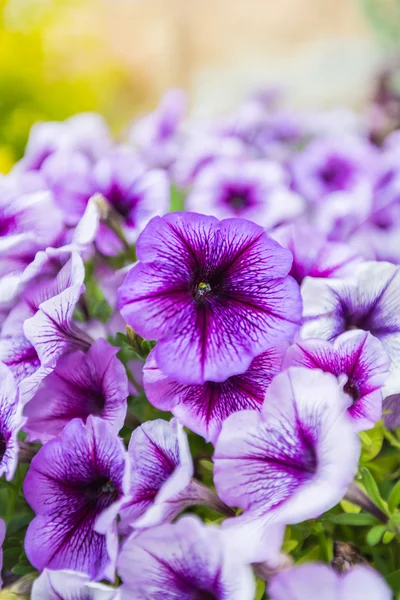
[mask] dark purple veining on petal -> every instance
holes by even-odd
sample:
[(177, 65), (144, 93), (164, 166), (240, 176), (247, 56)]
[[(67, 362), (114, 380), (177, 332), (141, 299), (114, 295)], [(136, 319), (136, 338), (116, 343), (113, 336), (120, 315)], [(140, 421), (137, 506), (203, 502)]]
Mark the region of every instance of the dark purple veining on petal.
[(1, 431), (0, 432), (0, 463), (1, 463), (7, 450), (7, 439), (5, 434)]

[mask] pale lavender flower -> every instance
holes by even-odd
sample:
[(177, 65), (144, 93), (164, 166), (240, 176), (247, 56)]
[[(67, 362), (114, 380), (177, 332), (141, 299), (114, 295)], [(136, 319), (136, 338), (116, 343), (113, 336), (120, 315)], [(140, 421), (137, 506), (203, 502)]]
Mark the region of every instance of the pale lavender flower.
[[(85, 273), (83, 262), (78, 253), (59, 250), (49, 249), (45, 252), (39, 252), (32, 263), (25, 271), (22, 281), (24, 289), (20, 296), (19, 301), (6, 318), (3, 324), (0, 340), (0, 360), (10, 367), (18, 385), (22, 404), (30, 400), (43, 379), (51, 370), (55, 363), (43, 365), (34, 343), (25, 334), (24, 328), (29, 329), (29, 320), (37, 315), (43, 305), (52, 305), (53, 301), (57, 305), (66, 306), (63, 300), (60, 305), (59, 299), (69, 295), (75, 295), (77, 300), (82, 290)], [(75, 342), (64, 338), (70, 328), (69, 324), (66, 330), (60, 330), (60, 340), (53, 339), (50, 343), (50, 347), (57, 352), (59, 347), (63, 348), (74, 347)], [(49, 327), (55, 327), (59, 315), (57, 311), (55, 320), (50, 323)], [(36, 334), (40, 337), (43, 331), (37, 331), (34, 327), (33, 334), (36, 341)]]
[(318, 369), (331, 373), (338, 377), (344, 392), (350, 396), (352, 404), (348, 409), (348, 414), (352, 417), (354, 426), (358, 431), (371, 428), (382, 417), (382, 389), (389, 374), (390, 361), (380, 341), (367, 332), (354, 330), (346, 332), (337, 337), (333, 343), (319, 339), (302, 340), (290, 347), (284, 360), (284, 367), (293, 366), (302, 366), (307, 368)]
[(400, 391), (398, 376), (400, 361), (400, 275), (398, 266), (385, 262), (366, 262), (355, 267), (351, 278), (341, 279), (306, 279), (302, 287), (304, 305), (302, 338), (320, 338), (332, 341), (343, 332), (355, 329), (367, 330), (381, 341), (391, 360), (391, 375), (387, 380), (383, 391), (386, 396)]
[(346, 412), (350, 399), (340, 388), (334, 375), (315, 370), (293, 367), (276, 376), (268, 389), (261, 411), (243, 411), (233, 414), (224, 422), (214, 453), (214, 482), (220, 498), (230, 506), (237, 506), (243, 509), (244, 515), (224, 522), (228, 536), (235, 547), (248, 554), (253, 563), (270, 559), (270, 543), (282, 526), (317, 517), (342, 499), (357, 470), (360, 447), (358, 437)]
[(58, 151), (80, 152), (93, 162), (102, 156), (111, 146), (112, 142), (108, 128), (102, 117), (95, 113), (88, 112), (75, 115), (62, 122), (46, 122), (34, 124), (31, 129), (24, 157), (15, 167), (16, 172), (35, 170), (40, 170), (46, 158)]
[(13, 376), (9, 368), (0, 362), (0, 476), (5, 475), (7, 481), (12, 480), (18, 463), (18, 433), (24, 423), (22, 416), (17, 387)]
[(234, 555), (218, 529), (213, 527), (205, 527), (196, 516), (182, 517), (175, 525), (163, 525), (132, 536), (124, 543), (117, 564), (118, 572), (124, 583), (122, 588), (123, 598), (135, 598), (135, 600), (213, 600), (252, 600), (255, 592), (255, 583), (250, 566), (241, 561), (240, 555)]
[[(17, 178), (3, 177), (0, 181), (0, 306), (10, 307), (17, 296), (21, 279), (25, 269), (34, 259), (36, 252), (49, 246), (55, 244), (63, 229), (61, 212), (57, 208), (50, 192), (42, 191), (26, 192), (23, 185)], [(48, 219), (50, 213), (52, 218)]]
[(344, 573), (338, 573), (325, 564), (306, 564), (282, 571), (273, 577), (268, 586), (268, 594), (271, 600), (384, 600), (392, 600), (392, 592), (387, 584), (378, 572), (369, 567), (357, 566)]
[(58, 206), (62, 211), (65, 224), (69, 226), (76, 226), (85, 211), (89, 198), (95, 193), (96, 189), (92, 172), (93, 168), (92, 163), (88, 157), (81, 153), (68, 150), (60, 150), (50, 155), (44, 162), (41, 168), (41, 173), (47, 185), (52, 191)]
[(229, 415), (240, 410), (261, 408), (266, 391), (272, 379), (281, 369), (282, 361), (287, 345), (282, 345), (268, 350), (254, 359), (247, 370), (242, 374), (233, 376), (222, 382), (206, 382), (202, 385), (183, 385), (164, 375), (157, 365), (153, 349), (146, 361), (144, 368), (144, 386), (148, 400), (159, 409), (172, 412), (184, 425), (214, 443), (220, 431), (222, 423)]
[(128, 382), (124, 366), (116, 357), (117, 349), (103, 339), (97, 339), (86, 354), (79, 350), (60, 357), (53, 372), (46, 377), (36, 393), (26, 406), (24, 411), (27, 421), (24, 428), (30, 441), (38, 440), (44, 443), (60, 434), (67, 423), (75, 418), (80, 418), (84, 423), (90, 415), (96, 415), (107, 421), (116, 434), (121, 429), (124, 423), (127, 408)]
[(89, 577), (81, 573), (67, 570), (63, 571), (57, 571), (45, 569), (40, 576), (34, 581), (31, 596), (31, 600), (119, 600), (120, 596), (119, 590), (97, 583), (92, 582)]
[(25, 539), (25, 551), (32, 565), (41, 570), (45, 568), (76, 570), (89, 575), (91, 579), (114, 579), (114, 570), (118, 547), (116, 517), (129, 489), (129, 467), (123, 443), (112, 430), (106, 421), (89, 415), (85, 426), (79, 418), (71, 421), (64, 429), (61, 435), (45, 444), (32, 461), (24, 485), (25, 498), (37, 515), (29, 525)]
[(199, 212), (212, 215), (220, 219), (232, 217), (241, 217), (253, 221), (267, 229), (274, 227), (284, 222), (292, 220), (304, 211), (305, 205), (304, 201), (300, 196), (289, 189), (284, 172), (278, 163), (258, 160), (252, 160), (242, 161), (221, 159), (204, 169), (195, 182), (186, 200), (186, 209), (190, 211)]
[(332, 136), (324, 138), (318, 138), (309, 143), (304, 149), (293, 156), (291, 167), (295, 189), (309, 201), (313, 203), (321, 201), (331, 194), (339, 192), (349, 192), (358, 196), (367, 197), (371, 194), (374, 181), (376, 159), (373, 147), (361, 138), (353, 136)]
[[(103, 195), (116, 212), (121, 221), (121, 225), (127, 241), (132, 244), (135, 242), (140, 232), (152, 217), (164, 214), (168, 211), (170, 200), (170, 190), (169, 181), (166, 173), (160, 169), (148, 169), (145, 165), (130, 148), (121, 147), (114, 150), (97, 162), (93, 171), (93, 183), (95, 190)], [(103, 223), (96, 239), (96, 244), (101, 253), (113, 256), (124, 249), (121, 240)]]
[(224, 137), (214, 132), (209, 132), (207, 135), (197, 131), (183, 146), (175, 162), (171, 168), (172, 176), (173, 181), (181, 188), (185, 188), (194, 183), (206, 167), (222, 159), (244, 159), (249, 158), (249, 151), (246, 146), (240, 139), (229, 137)]
[(357, 263), (362, 262), (362, 258), (347, 244), (329, 241), (321, 231), (305, 223), (295, 223), (280, 227), (271, 232), (271, 236), (275, 239), (284, 247), (289, 249), (293, 255), (293, 261), (290, 274), (300, 285), (306, 276), (325, 278), (342, 277), (347, 274), (351, 275), (353, 268)]
[(291, 266), (291, 254), (276, 243), (256, 224), (240, 219), (219, 220), (193, 213), (176, 213), (152, 219), (138, 239), (137, 254), (140, 262), (133, 267), (119, 291), (119, 306), (124, 319), (145, 339), (158, 339), (155, 356), (159, 367), (164, 373), (181, 382), (190, 384), (208, 381), (223, 381), (246, 370), (254, 357), (269, 348), (292, 338), (300, 321), (301, 306), (296, 281), (286, 276)]
[(170, 89), (162, 97), (158, 106), (153, 112), (137, 120), (132, 126), (129, 137), (132, 144), (137, 150), (146, 163), (153, 167), (168, 168), (174, 161), (178, 155), (179, 149), (179, 137), (180, 129), (186, 110), (186, 96), (182, 90), (178, 89)]

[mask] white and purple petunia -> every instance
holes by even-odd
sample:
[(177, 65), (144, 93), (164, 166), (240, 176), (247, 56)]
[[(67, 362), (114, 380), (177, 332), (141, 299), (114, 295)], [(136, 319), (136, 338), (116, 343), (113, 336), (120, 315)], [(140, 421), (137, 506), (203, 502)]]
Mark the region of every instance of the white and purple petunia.
[(89, 416), (85, 426), (80, 419), (75, 419), (66, 425), (61, 435), (45, 444), (33, 459), (24, 484), (25, 498), (37, 515), (29, 525), (25, 539), (25, 551), (31, 563), (39, 570), (46, 568), (75, 570), (86, 574), (92, 579), (99, 580), (106, 578), (113, 581), (115, 564), (118, 548), (116, 517), (129, 489), (129, 468), (127, 454), (122, 442), (107, 422), (97, 417)]
[(339, 193), (350, 193), (354, 196), (361, 196), (366, 199), (371, 195), (374, 183), (376, 171), (376, 156), (374, 148), (363, 138), (350, 135), (321, 137), (312, 141), (302, 150), (294, 155), (291, 162), (291, 167), (295, 189), (305, 198), (312, 203), (326, 201), (327, 197)]
[(271, 600), (391, 600), (392, 593), (389, 587), (382, 577), (372, 568), (363, 566), (357, 566), (344, 573), (338, 573), (326, 565), (321, 563), (307, 564), (282, 571), (273, 577), (268, 586), (268, 593)]
[(138, 262), (129, 273), (119, 291), (119, 307), (127, 323), (144, 338), (159, 340), (154, 353), (159, 368), (167, 375), (185, 384), (201, 384), (207, 381), (223, 381), (246, 370), (254, 357), (271, 347), (292, 339), (301, 321), (301, 303), (298, 285), (288, 274), (291, 267), (291, 253), (269, 237), (260, 226), (244, 219), (227, 219), (219, 222), (216, 218), (193, 213), (173, 213), (151, 220), (139, 237), (137, 244)]
[(268, 230), (284, 222), (292, 220), (304, 211), (305, 203), (301, 196), (289, 189), (285, 173), (281, 166), (277, 163), (259, 160), (231, 160), (221, 159), (203, 170), (201, 174), (196, 180), (186, 200), (186, 210), (212, 215), (220, 219), (235, 217), (245, 218), (255, 222)]
[(362, 258), (347, 244), (328, 240), (322, 232), (309, 224), (296, 222), (296, 223), (282, 226), (270, 233), (282, 246), (289, 249), (293, 255), (293, 262), (290, 274), (300, 285), (306, 276), (322, 278), (342, 277), (346, 275), (351, 275), (355, 265), (362, 262)]
[(123, 598), (139, 600), (207, 600), (252, 600), (255, 592), (255, 583), (250, 566), (241, 561), (241, 556), (230, 552), (229, 544), (225, 541), (219, 529), (212, 527), (205, 527), (197, 517), (187, 515), (172, 525), (164, 525), (150, 529), (138, 535), (133, 535), (125, 541), (118, 559), (117, 570), (124, 584), (121, 589)]
[[(97, 162), (93, 170), (93, 183), (95, 191), (101, 193), (112, 207), (120, 220), (126, 240), (130, 243), (134, 243), (140, 232), (152, 217), (165, 214), (168, 210), (170, 201), (170, 188), (167, 174), (161, 169), (148, 169), (131, 148), (119, 147), (114, 150)], [(101, 224), (99, 233), (96, 239), (96, 246), (103, 255), (112, 256), (121, 252), (124, 248), (120, 239), (105, 224)]]
[(179, 89), (169, 89), (161, 99), (157, 108), (151, 113), (135, 121), (132, 126), (129, 137), (131, 142), (138, 152), (141, 157), (149, 166), (159, 168), (167, 168), (171, 166), (177, 157), (180, 150), (179, 141), (182, 123), (185, 115), (187, 102), (185, 93)]
[(8, 481), (12, 480), (18, 463), (18, 433), (23, 424), (22, 412), (17, 386), (11, 370), (7, 366), (0, 362), (0, 476), (4, 475)]
[(143, 382), (147, 398), (153, 405), (162, 410), (171, 411), (182, 423), (193, 431), (201, 435), (208, 441), (215, 443), (221, 428), (222, 422), (231, 414), (240, 410), (249, 409), (259, 409), (263, 402), (266, 390), (274, 376), (280, 372), (283, 358), (287, 345), (283, 344), (279, 346), (271, 348), (253, 359), (248, 369), (242, 374), (233, 376), (222, 382), (206, 382), (201, 385), (185, 385), (177, 382), (162, 373), (157, 365), (154, 349), (149, 355), (143, 369)]
[[(63, 230), (62, 215), (55, 204), (54, 199), (50, 192), (40, 190), (41, 186), (34, 182), (26, 182), (27, 176), (19, 178), (4, 175), (0, 180), (0, 307), (10, 308), (18, 294), (22, 277), (26, 268), (33, 260), (37, 252), (51, 245), (55, 245)], [(34, 189), (39, 186), (39, 190)], [(51, 214), (52, 218), (47, 217)]]
[(38, 440), (44, 443), (60, 434), (66, 424), (75, 418), (80, 418), (84, 423), (90, 415), (95, 415), (107, 421), (116, 434), (123, 427), (127, 409), (128, 382), (124, 365), (115, 357), (118, 349), (100, 338), (91, 346), (86, 354), (79, 350), (62, 356), (57, 363), (55, 370), (47, 376), (34, 396), (25, 407), (24, 415), (28, 418), (24, 428), (30, 441)]
[(289, 348), (284, 360), (284, 367), (297, 366), (322, 370), (336, 375), (343, 386), (343, 391), (350, 396), (351, 402), (348, 412), (352, 418), (354, 426), (358, 431), (371, 428), (382, 417), (382, 390), (390, 371), (390, 361), (380, 341), (368, 332), (357, 330), (346, 332), (337, 337), (333, 343), (325, 340), (317, 339), (301, 340)]
[(110, 149), (112, 142), (107, 124), (99, 114), (87, 112), (74, 115), (62, 122), (40, 122), (33, 125), (30, 132), (29, 138), (23, 159), (14, 167), (14, 172), (33, 171), (40, 170), (47, 158), (58, 151), (79, 152), (93, 162), (97, 160)]
[(356, 472), (360, 450), (358, 437), (346, 412), (350, 402), (349, 396), (343, 393), (333, 375), (317, 370), (292, 367), (275, 377), (268, 389), (261, 411), (243, 411), (233, 414), (224, 422), (214, 453), (214, 482), (220, 498), (230, 506), (237, 506), (243, 509), (244, 515), (224, 522), (233, 544), (241, 548), (243, 553), (248, 551), (253, 563), (270, 559), (271, 528), (277, 536), (280, 524), (290, 524), (317, 517), (340, 501), (344, 495)]
[(332, 341), (345, 331), (356, 329), (367, 331), (380, 340), (391, 361), (391, 373), (386, 382), (383, 392), (385, 396), (400, 392), (399, 376), (400, 372), (400, 268), (390, 262), (364, 262), (355, 268), (352, 276), (345, 279), (306, 279), (302, 287), (302, 293), (304, 304), (302, 338), (319, 338)]
[(152, 527), (170, 521), (187, 506), (197, 504), (210, 506), (218, 510), (226, 508), (212, 491), (192, 478), (194, 469), (187, 438), (182, 426), (175, 418), (169, 422), (159, 419), (142, 424), (132, 434), (128, 450), (131, 467), (131, 486), (128, 499), (120, 511), (121, 520), (120, 525), (121, 532), (126, 533), (131, 529)]
[(87, 575), (77, 572), (67, 570), (61, 571), (45, 569), (34, 582), (32, 587), (31, 600), (119, 600), (120, 596), (118, 589), (106, 586), (102, 584), (92, 582)]

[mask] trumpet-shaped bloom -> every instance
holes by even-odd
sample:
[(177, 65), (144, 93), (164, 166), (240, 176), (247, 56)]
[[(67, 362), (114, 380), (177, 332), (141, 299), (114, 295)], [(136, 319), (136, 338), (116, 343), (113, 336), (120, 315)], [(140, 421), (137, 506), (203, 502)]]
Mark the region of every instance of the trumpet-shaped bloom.
[(333, 343), (318, 339), (301, 340), (289, 348), (284, 361), (284, 367), (293, 366), (301, 366), (313, 369), (317, 368), (341, 377), (344, 392), (350, 396), (352, 404), (348, 409), (349, 414), (353, 420), (354, 427), (358, 430), (369, 429), (382, 417), (382, 389), (389, 374), (390, 361), (380, 341), (367, 332), (354, 330), (345, 333), (337, 337)]
[(145, 528), (171, 521), (184, 507), (195, 504), (206, 505), (215, 509), (226, 508), (215, 495), (205, 486), (192, 479), (193, 465), (186, 435), (178, 421), (173, 419), (169, 422), (158, 419), (143, 424), (133, 432), (128, 449), (131, 465), (131, 487), (128, 500), (120, 511), (121, 518), (120, 529), (123, 533), (128, 533), (130, 528)]
[(301, 151), (294, 155), (291, 166), (293, 175), (295, 189), (311, 202), (319, 202), (331, 194), (339, 192), (350, 192), (354, 194), (366, 196), (371, 194), (374, 183), (374, 176), (376, 172), (376, 157), (372, 146), (360, 138), (353, 136), (332, 136), (330, 137), (316, 139), (310, 143)]
[(290, 274), (300, 285), (306, 276), (322, 278), (342, 277), (351, 274), (354, 267), (357, 263), (362, 262), (362, 258), (347, 244), (328, 241), (325, 235), (317, 229), (304, 223), (296, 224), (279, 227), (271, 233), (272, 237), (278, 241), (282, 246), (289, 249), (293, 255), (293, 262)]
[(344, 573), (338, 573), (326, 565), (318, 564), (307, 564), (280, 572), (272, 578), (268, 586), (268, 593), (271, 600), (354, 600), (358, 598), (365, 600), (389, 600), (393, 597), (390, 588), (381, 576), (371, 568), (362, 566), (357, 566)]
[(95, 161), (111, 147), (112, 141), (108, 128), (103, 118), (99, 114), (87, 112), (75, 115), (62, 122), (55, 122), (35, 123), (31, 129), (24, 157), (15, 167), (15, 172), (36, 170), (40, 170), (45, 160), (54, 153), (58, 151), (64, 151), (79, 152), (86, 156), (90, 161)]
[(23, 423), (18, 392), (15, 380), (10, 369), (2, 363), (0, 363), (0, 476), (5, 475), (8, 482), (13, 478), (18, 461), (18, 433)]
[(346, 412), (350, 398), (343, 393), (333, 375), (314, 370), (293, 367), (276, 376), (269, 387), (261, 411), (241, 411), (230, 416), (224, 423), (216, 445), (214, 457), (214, 482), (220, 498), (230, 506), (237, 506), (243, 509), (244, 515), (224, 522), (235, 546), (247, 548), (251, 539), (251, 557), (253, 562), (269, 559), (268, 536), (272, 524), (290, 524), (317, 517), (340, 501), (356, 473), (360, 449), (358, 437)]
[(385, 383), (384, 396), (400, 392), (400, 383), (398, 379), (400, 367), (400, 268), (390, 263), (366, 262), (356, 267), (351, 278), (341, 279), (307, 279), (302, 286), (302, 292), (304, 303), (302, 338), (320, 338), (332, 341), (343, 332), (354, 329), (368, 331), (381, 341), (391, 360), (391, 374)]
[(218, 220), (214, 218), (191, 213), (175, 213), (152, 219), (138, 239), (137, 254), (140, 262), (133, 267), (119, 291), (119, 304), (123, 317), (140, 335), (148, 339), (159, 339), (155, 352), (158, 366), (164, 373), (181, 382), (191, 384), (209, 381), (223, 381), (246, 370), (254, 357), (267, 349), (293, 337), (301, 318), (301, 305), (297, 283), (287, 275), (291, 265), (291, 254), (273, 240), (256, 224), (240, 219)]
[(38, 578), (34, 581), (31, 596), (31, 600), (119, 600), (120, 596), (118, 589), (113, 588), (97, 583), (91, 582), (89, 577), (81, 573), (70, 571), (54, 571), (45, 569)]
[(271, 228), (297, 217), (304, 209), (305, 202), (300, 196), (289, 189), (286, 181), (284, 172), (278, 163), (258, 160), (246, 161), (220, 160), (205, 169), (195, 182), (186, 201), (186, 210), (208, 214), (221, 218), (240, 217), (253, 221), (267, 229)]
[[(160, 169), (148, 170), (132, 150), (125, 148), (119, 148), (101, 159), (96, 165), (93, 171), (93, 175), (95, 190), (104, 196), (120, 218), (122, 227), (126, 238), (129, 243), (134, 243), (138, 235), (150, 219), (155, 216), (164, 214), (168, 211), (170, 200), (170, 190), (169, 181), (166, 173)], [(105, 255), (114, 255), (124, 249), (121, 240), (103, 223), (96, 239), (97, 248)]]
[(174, 600), (178, 598), (182, 600), (252, 600), (255, 592), (255, 586), (251, 568), (240, 561), (240, 555), (233, 554), (217, 528), (205, 527), (196, 516), (182, 517), (175, 525), (163, 525), (146, 531), (137, 536), (133, 536), (124, 543), (118, 559), (118, 572), (124, 583), (122, 589), (124, 598), (135, 598), (135, 600)]
[(90, 415), (85, 426), (80, 419), (74, 419), (64, 429), (61, 435), (44, 445), (33, 459), (24, 484), (25, 497), (37, 515), (29, 525), (25, 539), (25, 551), (31, 563), (38, 569), (73, 569), (89, 575), (91, 579), (114, 578), (114, 570), (118, 547), (116, 517), (129, 489), (129, 471), (126, 452), (123, 445), (106, 421)]
[(240, 410), (261, 408), (266, 391), (272, 379), (281, 369), (283, 356), (287, 346), (282, 345), (266, 351), (254, 359), (247, 370), (243, 374), (230, 377), (225, 381), (217, 383), (207, 382), (201, 385), (183, 385), (164, 375), (157, 365), (154, 350), (150, 353), (143, 370), (144, 376), (144, 385), (147, 397), (152, 404), (161, 410), (170, 411), (187, 427), (214, 443), (219, 433), (223, 421), (231, 414)]
[(89, 349), (86, 355), (80, 350), (65, 355), (60, 358), (54, 371), (47, 376), (33, 398), (26, 406), (24, 413), (27, 418), (25, 428), (30, 440), (38, 440), (44, 443), (61, 433), (65, 425), (74, 418), (80, 418), (84, 423), (91, 414), (105, 419), (116, 433), (122, 428), (127, 411), (128, 381), (124, 366), (115, 356), (118, 350), (103, 339), (98, 339)]

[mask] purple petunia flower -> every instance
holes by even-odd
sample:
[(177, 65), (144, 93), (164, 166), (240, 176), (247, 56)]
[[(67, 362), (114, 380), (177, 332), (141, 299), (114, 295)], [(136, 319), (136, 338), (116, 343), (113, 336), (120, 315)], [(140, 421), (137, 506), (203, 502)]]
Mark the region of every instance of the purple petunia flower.
[(290, 524), (317, 517), (341, 500), (356, 473), (360, 449), (359, 440), (346, 413), (350, 398), (342, 392), (335, 377), (321, 371), (293, 367), (275, 377), (268, 389), (261, 411), (241, 411), (230, 416), (224, 423), (216, 445), (214, 457), (214, 480), (217, 491), (222, 500), (230, 506), (238, 506), (244, 510), (244, 515), (225, 522), (227, 533), (236, 547), (248, 548), (253, 563), (269, 559), (269, 545), (271, 525)]
[[(66, 306), (65, 297), (74, 298), (73, 309), (82, 291), (85, 272), (83, 261), (77, 252), (60, 249), (56, 250), (50, 248), (45, 252), (39, 252), (24, 273), (24, 289), (20, 296), (19, 301), (10, 312), (3, 325), (0, 340), (0, 360), (10, 367), (19, 386), (20, 397), (23, 404), (30, 400), (43, 379), (55, 367), (55, 362), (48, 364), (41, 364), (41, 359), (33, 340), (39, 339), (44, 331), (33, 329), (33, 335), (32, 340), (28, 339), (30, 319), (35, 317), (43, 307), (55, 305), (62, 308), (55, 313), (55, 318), (49, 322), (49, 326), (52, 330), (59, 321), (59, 317), (66, 317), (62, 310)], [(60, 320), (60, 331), (50, 341), (50, 350), (58, 354), (59, 349), (67, 349), (70, 344), (73, 348), (78, 338), (78, 332), (71, 324), (63, 325)], [(71, 327), (75, 331), (76, 341), (68, 340), (68, 332)], [(88, 342), (87, 336), (83, 336), (82, 341)], [(28, 331), (28, 336), (25, 336), (25, 327)]]
[(187, 438), (180, 423), (175, 418), (169, 422), (158, 419), (143, 424), (132, 433), (128, 449), (131, 465), (131, 487), (128, 500), (120, 511), (121, 518), (120, 531), (127, 534), (130, 528), (146, 528), (170, 521), (187, 506), (195, 504), (206, 505), (216, 509), (227, 509), (207, 487), (192, 479), (194, 469)]
[(385, 383), (384, 396), (399, 392), (398, 373), (400, 365), (400, 353), (399, 349), (400, 333), (400, 268), (390, 263), (378, 262), (367, 262), (355, 267), (352, 278), (344, 279), (306, 279), (302, 287), (302, 292), (304, 303), (304, 323), (301, 333), (302, 338), (320, 338), (332, 341), (343, 332), (354, 329), (361, 329), (369, 332), (381, 341), (391, 360), (391, 374)]
[(271, 232), (271, 236), (284, 247), (289, 249), (293, 255), (293, 262), (290, 274), (300, 285), (306, 276), (323, 278), (342, 277), (346, 274), (350, 275), (355, 265), (363, 260), (348, 244), (328, 241), (325, 235), (317, 229), (304, 223), (298, 223), (280, 227)]
[(240, 375), (232, 376), (222, 383), (206, 382), (202, 385), (184, 385), (177, 382), (164, 375), (157, 365), (154, 350), (150, 353), (143, 370), (144, 376), (144, 386), (148, 400), (159, 409), (172, 412), (184, 425), (214, 443), (220, 431), (222, 423), (229, 415), (240, 410), (260, 408), (263, 402), (266, 390), (274, 376), (281, 370), (282, 361), (287, 345), (282, 345), (271, 349), (254, 358), (247, 371)]
[(186, 188), (193, 184), (202, 173), (205, 168), (222, 159), (242, 159), (249, 158), (249, 152), (246, 146), (240, 139), (222, 136), (213, 131), (211, 131), (206, 134), (197, 131), (183, 146), (175, 162), (171, 168), (172, 176), (173, 181), (181, 188)]
[(268, 593), (271, 600), (354, 600), (358, 598), (365, 600), (391, 600), (392, 592), (387, 584), (378, 572), (369, 567), (357, 566), (344, 573), (338, 573), (326, 565), (318, 563), (314, 564), (305, 564), (291, 569), (283, 570), (272, 578), (268, 586)]
[(246, 161), (220, 160), (205, 169), (195, 182), (189, 195), (186, 200), (186, 209), (190, 211), (199, 212), (212, 215), (218, 218), (241, 217), (255, 222), (267, 229), (271, 228), (296, 217), (304, 210), (304, 200), (288, 188), (283, 170), (278, 163), (258, 160)]
[(18, 463), (18, 434), (23, 422), (16, 383), (10, 369), (2, 363), (0, 363), (0, 476), (5, 475), (8, 481), (12, 480)]
[(137, 536), (133, 535), (124, 544), (117, 563), (118, 572), (124, 583), (122, 587), (123, 597), (139, 600), (195, 600), (199, 599), (210, 600), (252, 600), (255, 592), (255, 584), (251, 569), (240, 560), (239, 556), (230, 552), (229, 546), (224, 540), (219, 529), (212, 527), (205, 527), (196, 516), (182, 517), (175, 525), (164, 525), (148, 530)]
[[(168, 178), (165, 172), (160, 169), (148, 170), (144, 164), (138, 160), (137, 155), (129, 148), (117, 148), (99, 161), (94, 167), (93, 176), (95, 190), (103, 195), (121, 219), (123, 230), (128, 243), (134, 243), (138, 235), (150, 219), (155, 216), (164, 214), (168, 211), (170, 200), (170, 188)], [(101, 225), (99, 234), (96, 239), (96, 244), (101, 253), (113, 256), (124, 249), (121, 240), (105, 225)]]
[(295, 189), (310, 202), (318, 202), (330, 195), (339, 192), (350, 192), (355, 195), (362, 196), (366, 198), (371, 195), (374, 182), (376, 156), (373, 147), (361, 138), (349, 135), (315, 139), (302, 150), (294, 155), (291, 165)]
[[(9, 176), (0, 180), (0, 307), (10, 307), (17, 296), (21, 279), (25, 269), (33, 260), (37, 251), (54, 244), (62, 231), (62, 215), (55, 205), (54, 200), (50, 192), (44, 191), (36, 191), (28, 192), (24, 190), (25, 184), (14, 177)], [(52, 218), (47, 218), (50, 213)]]
[(190, 384), (208, 381), (223, 381), (246, 370), (254, 357), (267, 349), (293, 337), (301, 318), (301, 305), (297, 283), (287, 275), (291, 265), (291, 254), (276, 243), (256, 224), (240, 219), (219, 220), (194, 213), (174, 213), (152, 219), (140, 236), (137, 243), (137, 254), (140, 262), (133, 267), (119, 291), (119, 307), (124, 318), (140, 335), (148, 339), (159, 339), (155, 352), (158, 366), (164, 373), (181, 382)]
[(55, 152), (60, 151), (80, 152), (93, 162), (102, 156), (111, 146), (112, 142), (108, 128), (103, 118), (98, 114), (88, 112), (75, 115), (62, 122), (47, 122), (34, 124), (31, 129), (24, 157), (14, 168), (16, 172), (36, 170), (40, 170), (45, 160)]
[(156, 167), (167, 168), (173, 163), (177, 156), (179, 151), (178, 141), (181, 124), (185, 115), (187, 101), (185, 93), (179, 89), (170, 89), (164, 95), (155, 111), (134, 122), (130, 132), (130, 141), (138, 151), (140, 155), (149, 166)]
[(318, 369), (340, 376), (339, 380), (343, 383), (343, 391), (350, 396), (352, 403), (348, 410), (348, 414), (352, 417), (354, 426), (358, 431), (371, 428), (382, 416), (382, 389), (389, 374), (390, 361), (380, 341), (367, 332), (355, 330), (347, 332), (337, 337), (333, 343), (318, 339), (312, 339), (301, 341), (289, 348), (284, 361), (284, 367), (295, 366), (302, 366), (307, 368)]
[(85, 423), (89, 415), (96, 415), (107, 421), (116, 434), (121, 429), (124, 423), (127, 408), (128, 382), (124, 366), (116, 357), (117, 349), (103, 339), (97, 339), (86, 354), (79, 350), (63, 356), (59, 360), (54, 371), (45, 378), (41, 386), (25, 408), (24, 415), (28, 418), (24, 429), (31, 441), (38, 440), (44, 443), (61, 433), (65, 425), (74, 418), (80, 418)]
[(94, 583), (84, 574), (72, 571), (54, 571), (45, 569), (38, 578), (34, 581), (31, 596), (31, 600), (119, 600), (120, 596), (118, 589), (112, 588), (98, 583)]
[(89, 415), (85, 426), (80, 419), (75, 419), (66, 425), (61, 435), (45, 444), (33, 459), (24, 484), (25, 497), (37, 515), (29, 525), (25, 540), (25, 551), (31, 563), (38, 569), (72, 569), (88, 574), (91, 579), (114, 579), (114, 569), (118, 546), (116, 517), (129, 489), (129, 465), (123, 444), (106, 421)]
[(62, 211), (65, 224), (69, 226), (75, 226), (83, 215), (89, 199), (96, 192), (92, 171), (93, 168), (92, 163), (87, 156), (78, 152), (69, 150), (62, 150), (51, 154), (44, 162), (41, 168), (41, 173), (48, 187), (52, 190), (58, 206)]

